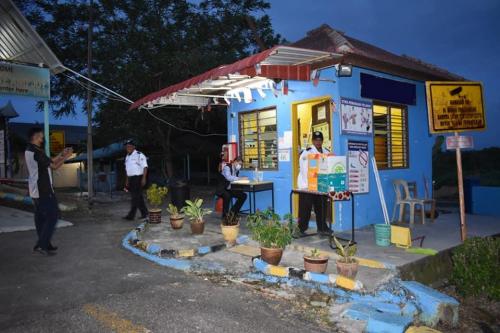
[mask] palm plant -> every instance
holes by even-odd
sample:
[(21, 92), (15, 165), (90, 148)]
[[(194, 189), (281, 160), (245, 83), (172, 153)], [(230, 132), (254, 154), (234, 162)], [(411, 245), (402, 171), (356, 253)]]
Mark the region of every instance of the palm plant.
[(334, 241), (336, 245), (337, 249), (337, 254), (341, 257), (340, 261), (346, 263), (355, 263), (357, 259), (353, 258), (357, 251), (357, 249), (356, 245), (350, 242), (344, 247), (334, 236)]
[(181, 210), (181, 212), (185, 214), (192, 222), (197, 223), (202, 223), (203, 221), (203, 217), (206, 215), (211, 213), (211, 210), (204, 208), (202, 208), (203, 200), (200, 198), (198, 198), (193, 201), (189, 200), (186, 200), (186, 206), (184, 206)]

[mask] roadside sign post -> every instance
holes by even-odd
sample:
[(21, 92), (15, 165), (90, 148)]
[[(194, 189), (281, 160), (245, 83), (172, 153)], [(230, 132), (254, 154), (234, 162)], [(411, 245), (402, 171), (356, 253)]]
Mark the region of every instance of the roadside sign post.
[[(466, 230), (465, 211), (464, 189), (463, 184), (463, 173), (462, 164), (461, 149), (458, 145), (456, 149), (457, 177), (459, 194), (460, 218), (460, 226), (461, 238), (462, 242), (465, 241), (467, 232)], [(455, 137), (459, 137), (457, 132), (455, 132)]]
[(431, 133), (454, 133), (454, 136), (450, 136), (446, 137), (446, 148), (450, 150), (455, 149), (456, 153), (458, 191), (459, 195), (460, 217), (460, 230), (461, 240), (465, 242), (467, 235), (463, 180), (463, 174), (461, 149), (473, 148), (473, 141), (471, 136), (460, 136), (458, 132), (483, 130), (486, 128), (482, 86), (481, 82), (426, 82), (427, 105), (428, 109), (429, 129)]

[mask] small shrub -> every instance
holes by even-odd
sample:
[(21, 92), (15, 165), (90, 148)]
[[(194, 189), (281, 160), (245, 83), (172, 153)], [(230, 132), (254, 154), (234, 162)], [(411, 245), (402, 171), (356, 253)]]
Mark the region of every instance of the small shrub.
[(490, 237), (484, 238), (474, 237), (467, 240), (455, 250), (452, 255), (453, 268), (452, 275), (452, 281), (455, 285), (458, 292), (465, 296), (477, 296), (484, 295), (495, 300), (500, 300), (500, 257), (500, 239)]
[(161, 206), (168, 192), (168, 188), (159, 186), (156, 184), (152, 184), (147, 190), (146, 192), (148, 201), (153, 207), (158, 208)]
[(211, 210), (203, 208), (202, 209), (203, 200), (199, 198), (194, 199), (196, 200), (190, 201), (192, 200), (187, 200), (185, 201), (186, 205), (181, 210), (181, 212), (185, 214), (192, 222), (200, 223), (203, 222), (203, 217), (206, 215), (211, 213)]
[(247, 219), (247, 225), (252, 234), (252, 239), (260, 243), (261, 247), (274, 248), (279, 248), (283, 249), (292, 242), (292, 235), (294, 228), (292, 220), (288, 215), (287, 222), (283, 223), (282, 224), (281, 217), (270, 210), (259, 211), (254, 214), (249, 215)]

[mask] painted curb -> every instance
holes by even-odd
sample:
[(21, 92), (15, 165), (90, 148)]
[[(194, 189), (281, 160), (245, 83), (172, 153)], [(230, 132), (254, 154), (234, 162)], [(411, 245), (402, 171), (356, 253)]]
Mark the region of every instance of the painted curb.
[[(142, 223), (133, 230), (126, 234), (126, 235), (122, 240), (122, 246), (126, 249), (133, 253), (157, 264), (163, 266), (183, 271), (188, 271), (203, 270), (213, 272), (224, 272), (225, 268), (219, 264), (207, 262), (203, 263), (198, 262), (194, 262), (190, 260), (174, 258), (166, 258), (160, 256), (162, 251), (163, 251), (159, 245), (155, 244), (149, 244), (146, 242), (140, 241), (139, 237), (141, 232), (145, 231), (146, 223)], [(184, 254), (194, 254), (203, 255), (209, 253), (210, 247), (206, 246), (201, 246), (196, 249), (180, 250), (172, 250), (184, 255), (183, 258), (193, 257), (194, 255), (187, 256)], [(237, 238), (237, 244), (243, 244), (248, 241), (248, 237), (243, 235)], [(224, 243), (224, 248), (226, 248), (226, 244)]]
[(280, 278), (295, 278), (310, 282), (340, 287), (349, 290), (357, 291), (362, 290), (363, 284), (358, 280), (354, 280), (335, 274), (324, 274), (308, 272), (302, 269), (291, 267), (279, 266), (271, 265), (259, 258), (253, 258), (252, 261), (254, 267), (259, 271), (264, 274)]
[[(223, 242), (212, 245), (202, 246), (196, 248), (180, 249), (166, 249), (157, 244), (147, 242), (140, 240), (140, 234), (146, 229), (146, 223), (142, 223), (130, 232), (132, 233), (131, 242), (133, 246), (153, 255), (157, 255), (161, 257), (176, 258), (188, 258), (198, 256), (203, 256), (207, 254), (216, 252), (230, 247), (227, 243)], [(249, 238), (245, 235), (241, 235), (236, 240), (236, 245), (245, 244)]]
[(439, 292), (415, 281), (403, 281), (402, 286), (411, 294), (415, 297), (415, 301), (421, 312), (420, 317), (423, 323), (432, 327), (438, 324), (439, 321), (444, 322), (454, 327), (458, 326), (459, 312), (459, 303), (455, 298)]
[(27, 196), (24, 196), (17, 194), (5, 192), (0, 192), (0, 199), (8, 200), (12, 201), (21, 202), (28, 205), (32, 205), (33, 203), (31, 197)]

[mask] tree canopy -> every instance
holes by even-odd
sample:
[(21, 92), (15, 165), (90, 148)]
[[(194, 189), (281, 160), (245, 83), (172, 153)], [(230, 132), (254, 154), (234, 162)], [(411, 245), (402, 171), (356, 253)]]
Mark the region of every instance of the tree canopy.
[[(225, 63), (230, 63), (248, 55), (281, 42), (281, 37), (273, 32), (269, 16), (265, 12), (270, 6), (266, 0), (204, 0), (198, 1), (176, 0), (94, 0), (92, 11), (94, 29), (92, 42), (93, 66), (92, 78), (128, 98), (135, 100), (153, 91), (188, 78)], [(87, 75), (87, 39), (89, 15), (89, 2), (84, 0), (34, 0), (29, 2), (18, 0), (17, 4), (66, 67)], [(103, 144), (127, 137), (136, 137), (169, 150), (172, 128), (140, 111), (128, 111), (129, 105), (96, 91), (94, 95), (94, 120), (97, 127), (97, 140)], [(85, 109), (82, 102), (86, 97), (86, 89), (82, 84), (70, 78), (69, 74), (64, 73), (53, 78), (51, 106), (54, 115), (70, 115)], [(199, 110), (166, 108), (156, 110), (154, 114), (180, 127), (206, 132), (225, 131), (225, 117), (216, 111), (203, 114)]]

